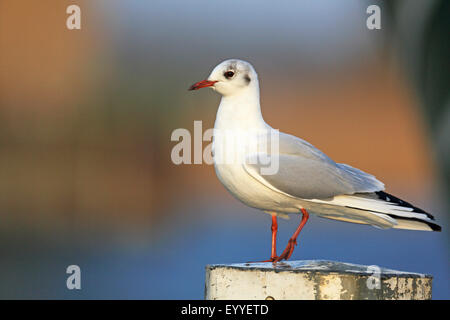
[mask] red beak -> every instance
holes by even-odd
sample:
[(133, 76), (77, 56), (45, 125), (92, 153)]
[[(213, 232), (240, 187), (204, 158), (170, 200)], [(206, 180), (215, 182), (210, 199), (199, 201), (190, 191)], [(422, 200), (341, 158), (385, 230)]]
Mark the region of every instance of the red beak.
[(190, 87), (188, 90), (197, 90), (206, 87), (210, 87), (214, 85), (217, 81), (203, 80), (201, 81), (196, 83), (191, 86)]

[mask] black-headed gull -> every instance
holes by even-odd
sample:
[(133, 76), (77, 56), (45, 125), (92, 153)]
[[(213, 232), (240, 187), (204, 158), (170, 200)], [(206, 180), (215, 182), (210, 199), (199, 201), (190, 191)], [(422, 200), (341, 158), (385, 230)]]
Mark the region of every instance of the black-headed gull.
[[(304, 140), (291, 135), (277, 132), (266, 123), (261, 115), (258, 75), (250, 63), (236, 59), (229, 59), (216, 66), (207, 79), (192, 85), (188, 90), (195, 90), (206, 87), (212, 88), (222, 95), (215, 122), (213, 147), (215, 168), (218, 178), (230, 193), (248, 206), (260, 209), (272, 215), (272, 249), (269, 261), (276, 262), (291, 257), (299, 234), (309, 217), (308, 211), (322, 217), (354, 223), (367, 224), (382, 228), (394, 228), (416, 230), (440, 231), (442, 227), (432, 222), (433, 216), (403, 200), (384, 192), (384, 184), (371, 175), (345, 164), (336, 163), (322, 152)], [(282, 254), (278, 256), (276, 250), (277, 216), (285, 216), (294, 213), (302, 213), (302, 220)], [(263, 172), (269, 162), (276, 163), (276, 168), (267, 174)], [(225, 156), (235, 154), (234, 161), (224, 161)], [(236, 138), (235, 132), (247, 133)], [(277, 147), (267, 151), (268, 145)]]

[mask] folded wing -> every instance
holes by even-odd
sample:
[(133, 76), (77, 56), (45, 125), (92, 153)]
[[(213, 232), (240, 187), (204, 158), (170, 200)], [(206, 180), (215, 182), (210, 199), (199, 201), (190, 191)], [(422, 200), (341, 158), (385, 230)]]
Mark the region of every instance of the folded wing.
[[(311, 207), (319, 216), (349, 222), (370, 224), (378, 227), (385, 228), (393, 227), (403, 229), (437, 231), (441, 230), (440, 226), (431, 221), (435, 219), (429, 214), (405, 201), (384, 192), (384, 184), (371, 175), (345, 164), (336, 163), (319, 150), (303, 140), (286, 134), (280, 134), (279, 147), (279, 153), (258, 153), (248, 156), (243, 166), (247, 173), (268, 187), (278, 192), (309, 202)], [(264, 169), (270, 165), (278, 170), (270, 170), (271, 174), (264, 174)], [(264, 158), (265, 165), (259, 160)]]
[[(350, 166), (336, 163), (315, 147), (303, 140), (290, 135), (280, 133), (279, 140), (279, 153), (263, 154), (259, 153), (250, 155), (246, 160), (244, 167), (248, 173), (261, 182), (288, 195), (303, 199), (324, 199), (331, 198), (338, 195), (380, 191), (384, 189), (384, 184), (379, 181), (373, 176)], [(269, 167), (260, 160), (265, 159), (264, 163), (268, 163), (276, 168), (270, 174), (264, 174), (264, 168)]]

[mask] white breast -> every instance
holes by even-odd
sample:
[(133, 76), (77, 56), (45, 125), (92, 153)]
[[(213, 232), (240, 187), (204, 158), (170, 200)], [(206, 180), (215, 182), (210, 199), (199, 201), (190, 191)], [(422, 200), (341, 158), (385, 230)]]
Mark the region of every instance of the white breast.
[(267, 211), (290, 212), (298, 212), (298, 208), (292, 207), (292, 198), (283, 195), (268, 188), (255, 179), (246, 172), (243, 166), (246, 157), (254, 151), (254, 146), (258, 144), (258, 138), (263, 133), (271, 129), (263, 120), (259, 110), (259, 105), (257, 110), (248, 106), (244, 107), (240, 104), (232, 101), (222, 99), (216, 118), (213, 145), (215, 170), (218, 177), (221, 182), (232, 195), (249, 206)]

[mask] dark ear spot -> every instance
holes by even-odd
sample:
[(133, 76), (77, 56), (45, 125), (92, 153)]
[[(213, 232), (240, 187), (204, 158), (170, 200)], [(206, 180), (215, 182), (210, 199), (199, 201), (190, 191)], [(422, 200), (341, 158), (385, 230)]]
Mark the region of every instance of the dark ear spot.
[(248, 85), (251, 81), (251, 79), (247, 73), (244, 77), (244, 78)]

